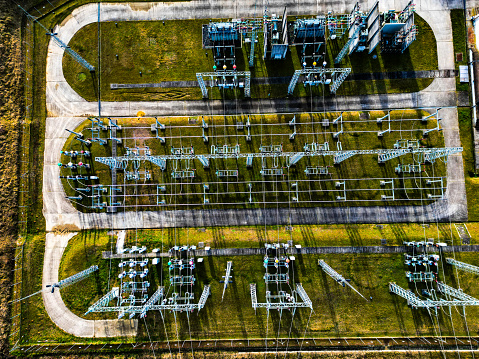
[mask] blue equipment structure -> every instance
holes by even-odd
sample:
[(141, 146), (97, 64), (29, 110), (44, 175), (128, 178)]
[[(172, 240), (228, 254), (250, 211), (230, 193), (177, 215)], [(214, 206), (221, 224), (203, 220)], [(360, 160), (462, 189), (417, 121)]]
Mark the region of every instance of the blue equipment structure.
[(241, 47), (241, 36), (237, 22), (210, 22), (209, 24), (203, 25), (203, 29), (202, 33), (203, 37), (203, 48), (208, 49), (212, 49), (216, 65), (221, 66), (227, 63), (234, 65), (235, 63), (235, 48)]

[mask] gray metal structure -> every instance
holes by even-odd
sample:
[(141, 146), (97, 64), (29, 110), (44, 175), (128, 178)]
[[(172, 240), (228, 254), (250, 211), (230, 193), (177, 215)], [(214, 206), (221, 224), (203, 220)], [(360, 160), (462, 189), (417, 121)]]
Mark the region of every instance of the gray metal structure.
[(389, 283), (389, 291), (402, 297), (407, 300), (408, 305), (415, 309), (420, 308), (436, 309), (440, 307), (447, 306), (479, 306), (479, 300), (464, 293), (461, 290), (453, 288), (441, 282), (437, 282), (437, 287), (439, 292), (445, 295), (449, 298), (448, 300), (440, 299), (433, 300), (429, 299), (424, 300), (419, 298), (410, 290), (406, 290), (394, 283)]
[(402, 11), (390, 10), (380, 14), (379, 7), (379, 1), (375, 2), (367, 14), (360, 11), (359, 3), (356, 3), (349, 17), (348, 36), (348, 40), (336, 57), (334, 63), (339, 63), (347, 54), (368, 49), (368, 53), (372, 52), (380, 45), (381, 52), (404, 52), (416, 38), (417, 33), (417, 29), (414, 23), (414, 4), (411, 0)]
[[(170, 249), (171, 258), (168, 263), (170, 284), (167, 292), (161, 285), (149, 298), (148, 293), (150, 283), (145, 279), (148, 273), (148, 259), (140, 256), (146, 251), (146, 247), (126, 249), (132, 253), (136, 253), (137, 257), (132, 258), (119, 264), (120, 268), (129, 267), (129, 271), (124, 271), (117, 276), (121, 279), (119, 287), (115, 287), (91, 306), (89, 308), (85, 315), (92, 312), (118, 312), (118, 319), (127, 314), (132, 318), (137, 314), (143, 319), (149, 311), (167, 310), (177, 312), (200, 310), (204, 307), (210, 292), (210, 285), (205, 285), (198, 303), (193, 303), (194, 295), (192, 290), (195, 280), (192, 274), (194, 267), (194, 259), (178, 259), (185, 253), (190, 254), (190, 247), (184, 246)], [(112, 306), (108, 304), (117, 298), (116, 304)], [(187, 276), (183, 275), (184, 270), (188, 271)], [(122, 280), (127, 277), (131, 280)], [(138, 275), (140, 279), (136, 279)]]
[(55, 288), (60, 288), (58, 289), (64, 288), (80, 281), (86, 278), (92, 274), (94, 272), (98, 270), (98, 265), (94, 265), (78, 273), (51, 285), (47, 285), (46, 287), (51, 287), (53, 292)]
[(252, 307), (256, 310), (258, 308), (266, 308), (269, 316), (269, 311), (274, 309), (282, 311), (286, 309), (307, 308), (313, 309), (311, 300), (300, 283), (296, 283), (295, 289), (290, 294), (289, 273), (289, 267), (295, 262), (285, 255), (285, 251), (288, 247), (288, 244), (265, 244), (267, 254), (264, 257), (263, 265), (266, 271), (264, 278), (266, 289), (266, 302), (258, 302), (255, 283), (250, 284), (250, 292), (252, 303)]
[(225, 276), (223, 276), (224, 280), (224, 286), (222, 296), (222, 300), (223, 302), (225, 292), (229, 283), (232, 283), (231, 275), (232, 267), (233, 262), (228, 260), (227, 265)]
[(301, 76), (305, 77), (304, 78), (303, 82), (306, 87), (306, 85), (313, 86), (318, 86), (319, 84), (330, 85), (330, 92), (335, 94), (340, 86), (351, 72), (351, 68), (326, 68), (318, 66), (320, 67), (305, 68), (295, 71), (288, 87), (288, 95), (292, 95), (297, 84)]
[(446, 262), (451, 265), (455, 266), (457, 268), (473, 274), (478, 274), (479, 276), (479, 267), (456, 260), (452, 258), (446, 258)]
[(215, 65), (224, 65), (228, 62), (233, 65), (235, 64), (235, 48), (240, 47), (242, 43), (241, 38), (241, 34), (239, 30), (238, 21), (232, 21), (230, 22), (211, 22), (208, 24), (202, 26), (202, 38), (203, 48), (207, 49), (211, 48), (213, 52), (213, 56), (215, 61)]
[(288, 42), (287, 15), (287, 6), (284, 9), (283, 15), (281, 19), (277, 16), (273, 14), (270, 19), (265, 19), (263, 27), (264, 49), (263, 48), (264, 53), (263, 57), (266, 59), (277, 60), (285, 59), (289, 45)]
[(223, 71), (210, 72), (202, 73), (197, 73), (196, 75), (199, 85), (201, 89), (203, 98), (208, 98), (208, 92), (207, 85), (205, 79), (209, 79), (209, 87), (216, 87), (224, 89), (244, 88), (244, 96), (247, 98), (251, 97), (251, 73), (248, 71), (225, 70)]
[(29, 19), (38, 24), (45, 30), (47, 35), (48, 35), (53, 39), (55, 44), (56, 44), (61, 48), (83, 67), (91, 72), (95, 71), (95, 67), (93, 66), (87, 61), (77, 53), (73, 50), (59, 38), (58, 38), (57, 34), (48, 29), (42, 24), (41, 24), (39, 20), (27, 12), (22, 6), (18, 5), (24, 12)]
[(320, 259), (319, 261), (318, 259), (318, 264), (325, 273), (327, 274), (337, 282), (344, 287), (347, 285), (349, 287), (364, 299), (367, 300), (360, 292), (356, 289), (342, 276), (338, 273), (325, 262), (324, 260)]

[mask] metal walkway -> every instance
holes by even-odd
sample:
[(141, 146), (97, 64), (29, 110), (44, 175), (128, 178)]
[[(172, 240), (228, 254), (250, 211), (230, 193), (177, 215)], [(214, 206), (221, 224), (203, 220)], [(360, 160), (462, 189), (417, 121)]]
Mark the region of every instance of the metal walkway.
[[(382, 72), (368, 73), (354, 73), (350, 74), (346, 81), (375, 80), (409, 79), (432, 78), (453, 78), (457, 76), (458, 71), (453, 69), (449, 70), (435, 70), (413, 71)], [(166, 81), (158, 83), (128, 84), (110, 83), (110, 90), (146, 88), (186, 88), (197, 87), (199, 86), (197, 81)], [(283, 77), (262, 77), (252, 78), (251, 81), (252, 85), (266, 85), (289, 84), (291, 80), (292, 76), (285, 76)]]
[[(406, 246), (343, 246), (329, 247), (317, 247), (289, 248), (286, 252), (291, 255), (304, 254), (379, 254), (402, 253), (406, 253), (408, 250)], [(218, 248), (220, 249), (201, 250), (197, 250), (193, 253), (196, 257), (209, 256), (235, 256), (262, 255), (266, 254), (266, 248)], [(442, 252), (479, 252), (479, 245), (456, 245), (452, 246), (441, 247)], [(133, 257), (129, 254), (116, 254), (106, 251), (102, 253), (102, 259), (120, 259)], [(143, 257), (169, 257), (169, 252), (161, 253), (145, 253)], [(428, 247), (429, 251), (438, 253), (439, 249), (435, 247)]]

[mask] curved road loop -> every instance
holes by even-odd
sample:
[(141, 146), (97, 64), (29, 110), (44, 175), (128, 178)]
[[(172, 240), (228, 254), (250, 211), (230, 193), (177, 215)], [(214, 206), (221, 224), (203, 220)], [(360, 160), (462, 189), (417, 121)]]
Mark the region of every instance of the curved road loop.
[[(78, 337), (85, 337), (89, 338), (96, 337), (111, 337), (134, 336), (137, 334), (137, 320), (85, 320), (72, 313), (65, 305), (61, 297), (61, 290), (57, 289), (52, 293), (49, 291), (42, 292), (43, 301), (47, 312), (53, 322), (61, 329), (68, 333)], [(47, 233), (46, 237), (42, 286), (44, 289), (49, 284), (58, 283), (58, 273), (62, 256), (68, 242), (76, 233), (69, 233), (65, 235), (56, 235), (52, 233)]]

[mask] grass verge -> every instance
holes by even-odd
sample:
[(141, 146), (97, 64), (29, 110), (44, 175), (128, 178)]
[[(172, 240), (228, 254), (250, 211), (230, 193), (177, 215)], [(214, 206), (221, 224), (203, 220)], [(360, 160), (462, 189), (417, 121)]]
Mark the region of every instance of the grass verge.
[[(450, 14), (452, 26), (453, 43), (455, 60), (455, 69), (458, 70), (460, 65), (467, 65), (468, 59), (466, 44), (467, 39), (466, 34), (464, 11), (461, 9), (455, 9), (450, 11)], [(458, 75), (456, 78), (456, 91), (469, 91), (469, 83), (461, 83)], [(458, 62), (458, 56), (463, 58)]]
[(479, 180), (475, 168), (475, 160), (474, 156), (475, 151), (474, 147), (472, 125), (472, 114), (470, 108), (458, 108), (458, 115), (459, 125), (461, 144), (464, 148), (463, 152), (463, 156), (465, 180), (468, 209), (468, 216), (469, 221), (479, 221), (479, 200), (476, 195), (479, 190)]

